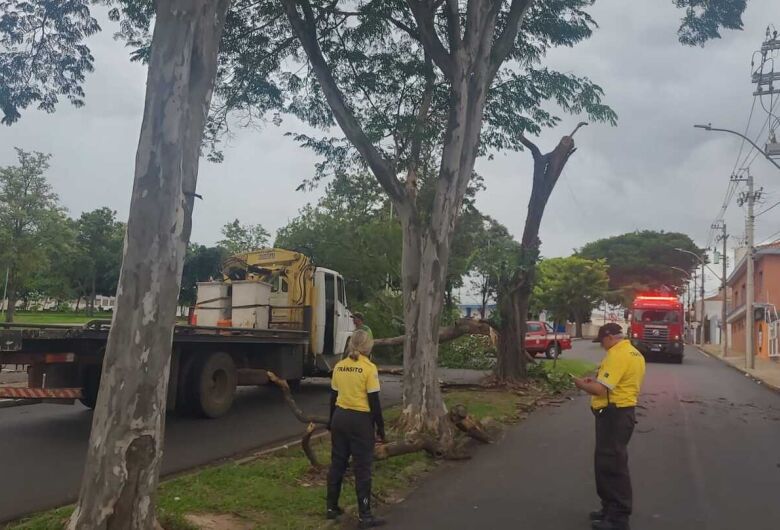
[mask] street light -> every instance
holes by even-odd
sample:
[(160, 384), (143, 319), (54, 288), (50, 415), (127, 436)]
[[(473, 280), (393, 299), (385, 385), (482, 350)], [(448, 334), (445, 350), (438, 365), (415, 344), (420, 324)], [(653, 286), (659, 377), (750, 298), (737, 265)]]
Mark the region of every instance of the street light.
[(693, 127), (710, 131), (727, 132), (738, 136), (742, 138), (748, 142), (760, 153), (770, 162), (777, 168), (780, 169), (780, 165), (773, 159), (762, 149), (749, 138), (746, 136), (738, 132), (732, 130), (719, 128), (715, 128), (710, 124), (705, 125), (697, 124)]

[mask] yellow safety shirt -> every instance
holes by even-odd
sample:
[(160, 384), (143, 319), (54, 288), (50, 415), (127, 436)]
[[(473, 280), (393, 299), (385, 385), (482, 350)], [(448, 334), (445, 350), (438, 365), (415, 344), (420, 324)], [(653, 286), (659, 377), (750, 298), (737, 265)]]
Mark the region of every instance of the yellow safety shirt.
[(638, 397), (645, 373), (645, 360), (641, 353), (635, 349), (629, 340), (623, 340), (608, 350), (598, 370), (597, 381), (605, 386), (608, 390), (608, 396), (593, 396), (591, 400), (591, 407), (597, 410), (612, 404), (618, 407), (629, 407), (636, 406)]
[(335, 406), (345, 409), (366, 412), (370, 411), (368, 399), (368, 393), (380, 392), (380, 386), (377, 366), (362, 354), (358, 359), (354, 360), (348, 357), (337, 363), (334, 369), (332, 377), (332, 387), (338, 394)]

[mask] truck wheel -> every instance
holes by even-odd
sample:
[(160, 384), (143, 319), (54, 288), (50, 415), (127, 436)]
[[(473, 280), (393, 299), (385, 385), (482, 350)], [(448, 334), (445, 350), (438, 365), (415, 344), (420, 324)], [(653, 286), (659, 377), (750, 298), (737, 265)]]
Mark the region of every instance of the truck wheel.
[(101, 377), (101, 365), (89, 365), (85, 367), (82, 377), (82, 393), (83, 397), (79, 400), (85, 407), (92, 409), (96, 406)]
[(237, 373), (235, 364), (231, 356), (222, 352), (206, 355), (196, 363), (191, 373), (189, 394), (192, 408), (196, 414), (208, 418), (216, 418), (220, 417), (229, 411), (234, 401), (237, 384)]
[(672, 362), (675, 364), (683, 364), (683, 355), (681, 355), (673, 357)]
[(546, 358), (549, 359), (553, 359), (560, 355), (560, 353), (556, 344), (551, 344), (547, 349), (545, 353)]

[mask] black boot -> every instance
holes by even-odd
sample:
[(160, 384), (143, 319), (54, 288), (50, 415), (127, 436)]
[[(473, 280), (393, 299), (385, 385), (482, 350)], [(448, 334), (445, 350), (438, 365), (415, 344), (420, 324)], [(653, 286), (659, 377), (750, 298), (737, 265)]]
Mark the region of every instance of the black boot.
[(327, 512), (326, 516), (328, 520), (335, 520), (344, 513), (338, 505), (340, 495), (341, 485), (338, 481), (331, 482), (329, 481), (327, 485)]
[(356, 482), (359, 516), (359, 523), (358, 527), (361, 529), (379, 527), (387, 524), (384, 520), (374, 517), (371, 508), (371, 479)]
[(589, 517), (590, 521), (600, 521), (605, 519), (606, 518), (606, 514), (603, 508), (602, 509), (595, 511), (590, 512)]

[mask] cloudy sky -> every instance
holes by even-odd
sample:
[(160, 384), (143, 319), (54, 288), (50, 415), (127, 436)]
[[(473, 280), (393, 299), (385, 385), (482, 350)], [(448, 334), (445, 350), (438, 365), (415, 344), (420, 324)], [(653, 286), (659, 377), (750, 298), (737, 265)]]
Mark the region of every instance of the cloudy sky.
[[(761, 46), (768, 23), (780, 24), (780, 3), (776, 0), (749, 0), (743, 32), (728, 32), (704, 48), (684, 48), (675, 40), (679, 13), (670, 0), (598, 0), (592, 12), (600, 26), (593, 38), (573, 49), (554, 50), (547, 62), (552, 68), (588, 76), (604, 88), (607, 101), (619, 115), (618, 127), (595, 124), (577, 133), (578, 151), (570, 161), (548, 207), (541, 234), (544, 256), (562, 256), (595, 239), (638, 229), (655, 229), (688, 233), (701, 247), (708, 243), (711, 224), (720, 209), (740, 147), (737, 137), (694, 129), (692, 124), (711, 122), (715, 125), (744, 131), (753, 102), (750, 63), (753, 52)], [(50, 180), (72, 215), (107, 205), (126, 217), (132, 181), (134, 156), (142, 112), (145, 69), (128, 61), (128, 50), (111, 38), (114, 27), (106, 20), (103, 32), (90, 41), (97, 67), (86, 83), (87, 105), (79, 110), (62, 103), (54, 115), (29, 110), (15, 126), (0, 128), (0, 166), (15, 163), (14, 146), (53, 154)], [(302, 179), (312, 176), (315, 157), (283, 135), (295, 126), (289, 120), (281, 126), (239, 131), (226, 148), (224, 164), (201, 163), (199, 191), (206, 199), (197, 204), (192, 240), (208, 244), (218, 240), (221, 225), (236, 217), (247, 223), (259, 223), (272, 231), (287, 223), (306, 202), (316, 201), (320, 193), (294, 191)], [(488, 188), (477, 198), (480, 209), (508, 226), (514, 235), (521, 235), (530, 186), (530, 155), (516, 152), (477, 162)], [(780, 172), (760, 157), (751, 166), (758, 187), (764, 187), (766, 207), (780, 200)], [(758, 218), (756, 242), (780, 235), (780, 211), (780, 207)], [(537, 143), (549, 151), (563, 134), (567, 134), (580, 118), (568, 116), (559, 129), (545, 132)], [(744, 235), (744, 212), (732, 201), (725, 217), (735, 241)], [(767, 113), (757, 103), (750, 128), (755, 139), (767, 119)], [(708, 290), (715, 287), (714, 278), (710, 278)]]

